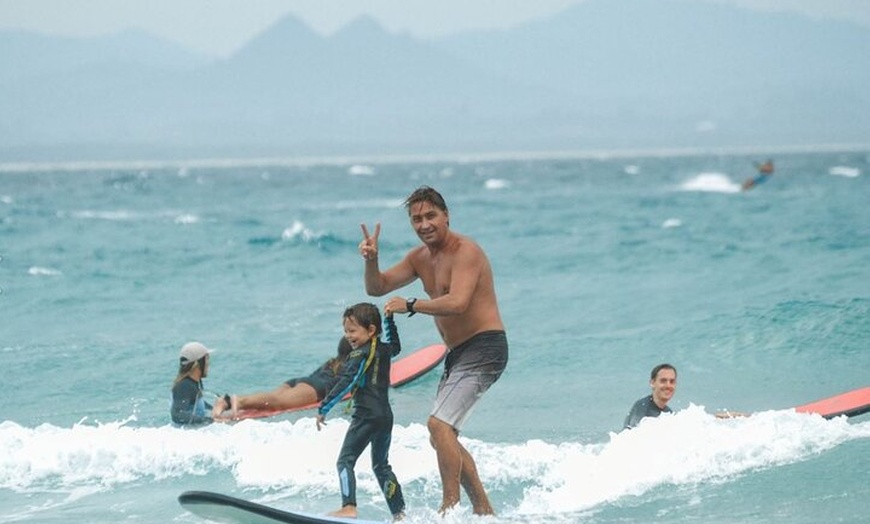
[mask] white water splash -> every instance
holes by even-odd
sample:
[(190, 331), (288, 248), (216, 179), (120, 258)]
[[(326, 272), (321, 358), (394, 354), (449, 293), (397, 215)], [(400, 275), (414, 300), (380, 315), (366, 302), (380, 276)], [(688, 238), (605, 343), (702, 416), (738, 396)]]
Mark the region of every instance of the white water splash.
[(719, 173), (702, 173), (682, 183), (679, 187), (680, 190), (685, 191), (715, 192), (728, 193), (735, 193), (740, 192), (740, 185), (732, 181), (727, 175)]

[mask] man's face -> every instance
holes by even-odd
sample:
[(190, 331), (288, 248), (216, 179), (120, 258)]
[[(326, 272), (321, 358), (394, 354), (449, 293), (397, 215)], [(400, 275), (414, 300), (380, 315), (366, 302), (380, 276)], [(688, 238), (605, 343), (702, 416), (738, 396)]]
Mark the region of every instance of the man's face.
[(653, 397), (657, 404), (664, 407), (671, 399), (675, 392), (677, 380), (676, 372), (672, 369), (664, 368), (659, 371), (654, 379), (650, 381)]
[(449, 223), (449, 218), (446, 212), (427, 202), (419, 202), (411, 205), (409, 209), (409, 216), (411, 224), (421, 241), (427, 245), (433, 245), (439, 243), (446, 235)]

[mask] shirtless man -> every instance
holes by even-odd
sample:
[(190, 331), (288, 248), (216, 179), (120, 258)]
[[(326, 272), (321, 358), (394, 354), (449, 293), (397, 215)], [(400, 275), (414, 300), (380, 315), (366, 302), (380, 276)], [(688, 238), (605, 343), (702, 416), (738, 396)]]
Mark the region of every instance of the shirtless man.
[(508, 346), (504, 327), (498, 309), (491, 266), (483, 250), (471, 239), (450, 230), (448, 209), (441, 195), (434, 189), (424, 186), (414, 191), (405, 202), (411, 224), (423, 245), (411, 249), (400, 262), (384, 272), (380, 271), (378, 261), (378, 240), (381, 224), (376, 225), (373, 236), (362, 224), (363, 239), (358, 248), (365, 261), (364, 279), (367, 293), (373, 296), (382, 296), (407, 285), (419, 278), (429, 298), (421, 299), (394, 296), (385, 303), (385, 310), (397, 313), (432, 315), (436, 326), (449, 350), (433, 409), (427, 423), (431, 443), (436, 452), (442, 483), (442, 514), (459, 503), (461, 485), (469, 497), (476, 515), (490, 515), (494, 512), (478, 474), (474, 460), (458, 439), (459, 430), (480, 397), (501, 375), (508, 361)]

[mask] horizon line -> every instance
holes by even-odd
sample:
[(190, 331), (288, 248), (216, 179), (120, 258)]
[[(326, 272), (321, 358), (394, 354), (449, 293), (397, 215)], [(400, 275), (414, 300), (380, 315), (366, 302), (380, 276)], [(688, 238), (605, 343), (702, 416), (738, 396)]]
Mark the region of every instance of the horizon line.
[(323, 165), (335, 166), (365, 164), (433, 163), (440, 162), (466, 163), (533, 160), (598, 159), (692, 156), (734, 154), (784, 154), (849, 152), (870, 151), (870, 143), (862, 144), (840, 144), (791, 145), (771, 146), (734, 146), (572, 150), (498, 151), (493, 152), (392, 154), (248, 157), (225, 158), (196, 158), (165, 160), (86, 160), (35, 162), (30, 161), (0, 162), (0, 173), (24, 173), (40, 171), (69, 171), (140, 170), (254, 167), (309, 167)]

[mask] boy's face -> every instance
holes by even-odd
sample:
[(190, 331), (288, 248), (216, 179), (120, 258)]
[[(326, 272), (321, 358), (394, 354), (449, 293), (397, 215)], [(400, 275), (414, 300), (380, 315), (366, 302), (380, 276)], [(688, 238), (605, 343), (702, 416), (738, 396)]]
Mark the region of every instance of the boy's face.
[(345, 337), (354, 349), (358, 348), (369, 342), (375, 333), (375, 326), (363, 327), (352, 316), (344, 319), (343, 324)]

